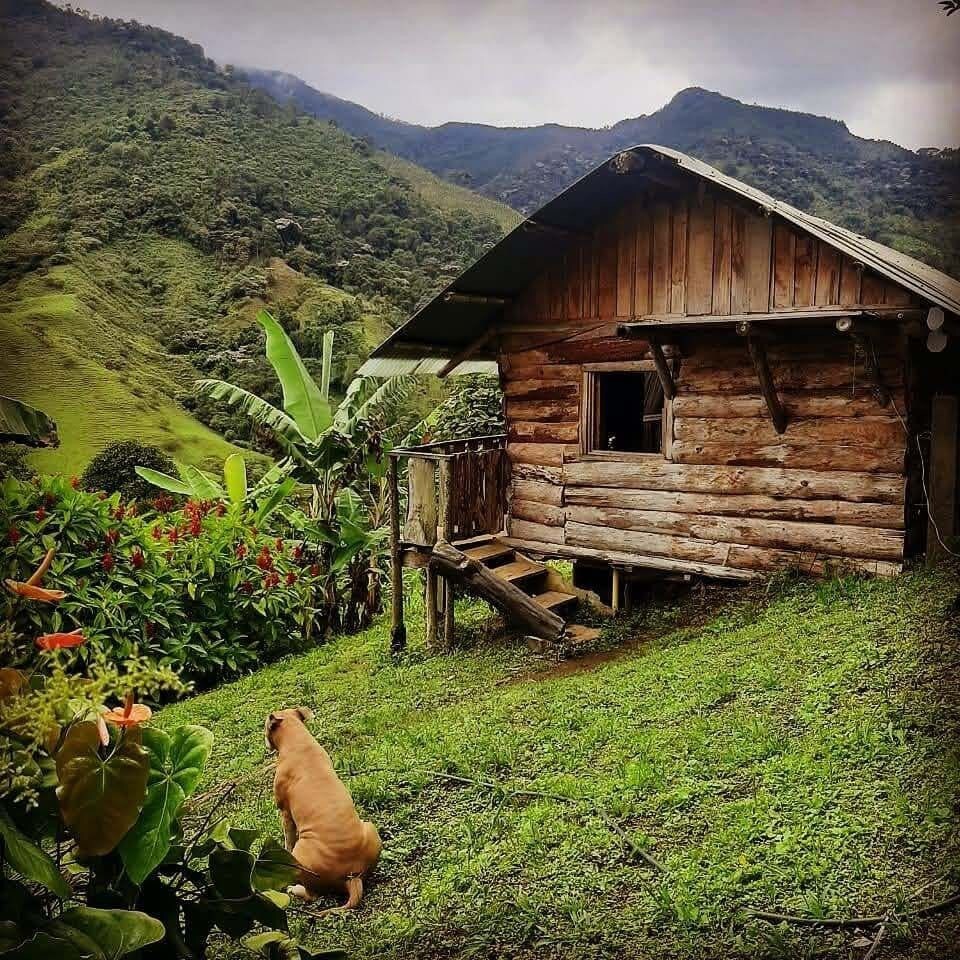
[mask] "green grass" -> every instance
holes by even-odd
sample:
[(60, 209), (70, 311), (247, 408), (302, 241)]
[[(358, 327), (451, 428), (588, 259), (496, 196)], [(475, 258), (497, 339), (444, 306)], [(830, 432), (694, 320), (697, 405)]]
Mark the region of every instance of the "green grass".
[[(144, 316), (143, 304), (127, 286), (109, 278), (125, 276), (114, 267), (123, 254), (110, 249), (87, 255), (77, 263), (53, 268), (0, 288), (0, 340), (4, 348), (0, 363), (0, 394), (14, 395), (37, 406), (57, 420), (61, 442), (59, 448), (35, 452), (30, 458), (36, 468), (48, 472), (79, 473), (96, 453), (111, 441), (131, 438), (158, 445), (177, 459), (192, 463), (223, 459), (236, 448), (192, 417), (176, 400), (176, 394), (198, 376), (195, 370), (163, 351), (152, 316)], [(184, 243), (158, 241), (153, 259), (166, 262), (169, 275), (181, 278), (201, 269), (194, 260), (200, 260)], [(172, 310), (180, 309), (181, 287), (173, 286), (170, 291)]]
[[(256, 674), (162, 711), (162, 725), (196, 721), (214, 729), (217, 740), (205, 788), (235, 779), (233, 822), (258, 825), (279, 837), (262, 737), (263, 719), (271, 709), (307, 703), (317, 712), (311, 729), (330, 751), (362, 814), (378, 824), (386, 847), (359, 914), (296, 922), (303, 937), (315, 945), (342, 945), (357, 956), (645, 957), (848, 957), (852, 935), (772, 928), (747, 916), (746, 907), (831, 916), (874, 914), (917, 902), (916, 892), (960, 866), (955, 810), (960, 784), (957, 683), (960, 650), (950, 622), (960, 580), (943, 570), (874, 581), (851, 579), (777, 587), (767, 599), (761, 593), (655, 607), (644, 618), (608, 628), (610, 639), (641, 639), (616, 653), (560, 667), (532, 656), (520, 643), (498, 644), (486, 638), (481, 604), (460, 604), (460, 650), (426, 657), (418, 611), (411, 613), (412, 651), (400, 664), (390, 661), (386, 624), (263, 669)], [(894, 927), (881, 957), (942, 957), (941, 948), (960, 934), (960, 922), (951, 917)], [(569, 796), (573, 802), (513, 797), (501, 791), (438, 779), (431, 770)], [(665, 865), (663, 876), (629, 855), (611, 820)], [(941, 879), (919, 895), (923, 903), (949, 894), (954, 885)]]

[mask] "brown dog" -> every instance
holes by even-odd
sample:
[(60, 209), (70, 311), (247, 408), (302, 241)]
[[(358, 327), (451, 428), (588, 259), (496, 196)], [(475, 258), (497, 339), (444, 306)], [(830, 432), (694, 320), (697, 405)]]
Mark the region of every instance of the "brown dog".
[(268, 748), (277, 750), (278, 760), (274, 783), (275, 800), (281, 815), (286, 849), (291, 852), (302, 868), (301, 883), (288, 889), (290, 893), (310, 901), (322, 894), (347, 892), (347, 902), (336, 910), (354, 909), (359, 905), (363, 890), (362, 877), (379, 861), (381, 842), (375, 827), (359, 818), (350, 794), (338, 777), (327, 753), (304, 725), (313, 715), (309, 708), (300, 707), (271, 713), (266, 722), (265, 735)]

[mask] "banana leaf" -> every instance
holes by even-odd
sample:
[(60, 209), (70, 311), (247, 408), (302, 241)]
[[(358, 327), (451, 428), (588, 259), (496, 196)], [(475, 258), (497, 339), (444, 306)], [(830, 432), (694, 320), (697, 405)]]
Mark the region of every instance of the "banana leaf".
[(0, 395), (0, 442), (13, 442), (35, 447), (55, 447), (59, 445), (56, 423), (41, 411), (21, 401)]

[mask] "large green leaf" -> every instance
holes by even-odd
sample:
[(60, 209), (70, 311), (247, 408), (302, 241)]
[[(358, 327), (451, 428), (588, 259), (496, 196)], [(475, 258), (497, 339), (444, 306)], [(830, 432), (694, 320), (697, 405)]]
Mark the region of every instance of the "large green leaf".
[(193, 491), (191, 486), (182, 480), (156, 470), (136, 465), (135, 470), (136, 474), (149, 483), (163, 490), (185, 496), (193, 496)]
[(257, 422), (273, 430), (293, 443), (303, 442), (304, 438), (293, 418), (256, 395), (229, 382), (217, 379), (203, 379), (196, 382), (197, 389), (214, 399), (224, 401), (241, 412), (249, 416)]
[(0, 443), (5, 442), (18, 443), (36, 447), (56, 447), (59, 443), (56, 424), (53, 420), (41, 411), (21, 401), (5, 396), (0, 396)]
[(53, 936), (67, 941), (81, 950), (84, 956), (99, 960), (115, 960), (150, 944), (160, 941), (166, 933), (163, 924), (145, 913), (131, 910), (99, 909), (88, 907), (77, 907), (63, 913), (59, 919), (49, 924), (46, 929)]
[(214, 476), (192, 465), (186, 464), (177, 464), (178, 468), (185, 481), (190, 487), (195, 498), (206, 500), (217, 500), (224, 498), (224, 491), (222, 487)]
[(146, 728), (143, 732), (143, 740), (149, 754), (150, 770), (145, 803), (136, 823), (120, 842), (119, 851), (129, 876), (134, 883), (141, 884), (165, 858), (171, 843), (173, 823), (185, 799), (191, 795), (200, 780), (213, 743), (213, 734), (201, 726), (188, 725), (179, 727), (170, 735), (158, 729)]
[(227, 457), (224, 463), (224, 476), (227, 493), (232, 503), (239, 505), (243, 503), (247, 495), (247, 474), (245, 461), (243, 455), (238, 452)]
[(5, 960), (70, 960), (85, 960), (93, 955), (86, 951), (82, 951), (73, 943), (61, 938), (55, 938), (42, 931), (37, 931), (24, 940), (7, 949), (0, 943), (0, 956)]
[(282, 890), (289, 885), (299, 882), (300, 868), (295, 858), (273, 839), (267, 839), (264, 844), (254, 863), (252, 873), (252, 886), (259, 891)]
[(0, 838), (2, 838), (4, 856), (12, 868), (25, 879), (39, 883), (61, 898), (69, 897), (72, 891), (51, 857), (19, 830), (4, 807), (0, 804)]
[(322, 347), (321, 386), (320, 384), (321, 396), (324, 401), (329, 401), (329, 392), (331, 377), (334, 337), (334, 330), (329, 330), (323, 335)]
[(266, 332), (266, 354), (280, 381), (283, 393), (283, 409), (292, 417), (300, 431), (308, 440), (315, 440), (332, 422), (331, 409), (320, 388), (313, 379), (289, 338), (278, 322), (267, 311), (261, 311), (256, 318)]
[(322, 960), (348, 960), (348, 955), (345, 951), (337, 949), (314, 951), (307, 949), (280, 931), (267, 931), (244, 938), (242, 942), (247, 949), (270, 960)]
[(76, 838), (82, 854), (103, 855), (113, 850), (136, 821), (144, 801), (150, 768), (149, 756), (131, 730), (126, 733), (119, 744), (106, 759), (99, 755), (100, 740), (96, 722), (85, 721), (72, 726), (56, 756), (57, 772), (60, 784), (57, 790), (62, 817)]
[(260, 503), (255, 516), (255, 522), (259, 525), (287, 498), (296, 486), (296, 480), (292, 477), (287, 477), (276, 485)]

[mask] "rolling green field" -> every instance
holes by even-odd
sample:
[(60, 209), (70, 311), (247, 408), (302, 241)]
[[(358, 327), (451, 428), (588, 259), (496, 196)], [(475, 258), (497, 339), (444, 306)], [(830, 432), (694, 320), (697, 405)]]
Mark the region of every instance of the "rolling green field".
[[(921, 921), (892, 916), (948, 896), (957, 889), (960, 849), (955, 812), (960, 792), (957, 606), (960, 577), (943, 569), (872, 581), (847, 579), (695, 594), (678, 604), (656, 603), (635, 619), (608, 626), (609, 652), (559, 664), (532, 656), (520, 641), (498, 642), (481, 604), (460, 604), (458, 647), (449, 654), (425, 656), (418, 610), (411, 613), (412, 651), (398, 663), (389, 658), (386, 624), (285, 661), (161, 712), (161, 725), (196, 722), (215, 730), (217, 744), (194, 816), (219, 804), (229, 783), (236, 784), (224, 809), (234, 823), (261, 826), (280, 837), (261, 727), (269, 710), (306, 703), (317, 713), (310, 728), (330, 751), (363, 816), (378, 824), (386, 849), (358, 913), (317, 919), (304, 907), (293, 925), (304, 940), (316, 946), (342, 946), (354, 957), (763, 958), (863, 957), (862, 932), (772, 926), (751, 916), (750, 909), (778, 910), (813, 918), (892, 914), (878, 958), (945, 958), (960, 934), (957, 911)], [(657, 859), (661, 872), (631, 850), (632, 844)], [(515, 795), (517, 789), (555, 796)]]

